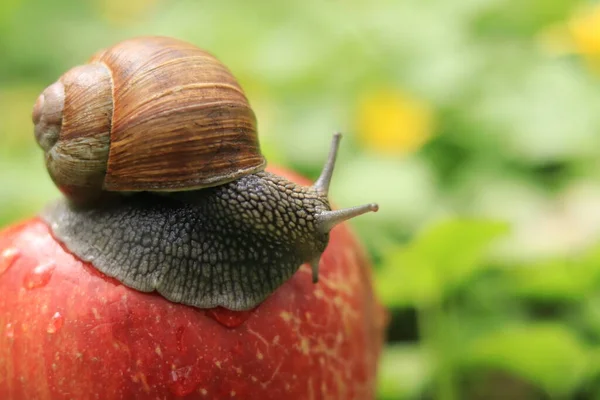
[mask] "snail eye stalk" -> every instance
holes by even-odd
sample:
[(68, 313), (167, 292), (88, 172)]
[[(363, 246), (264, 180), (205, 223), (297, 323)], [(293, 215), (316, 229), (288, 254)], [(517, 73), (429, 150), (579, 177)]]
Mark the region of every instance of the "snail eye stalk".
[(342, 137), (341, 133), (334, 133), (332, 141), (329, 154), (320, 176), (313, 185), (313, 188), (322, 195), (327, 196), (328, 194), (330, 184), (334, 169), (338, 151), (340, 142)]
[[(320, 212), (316, 217), (317, 228), (321, 233), (326, 234), (335, 226), (347, 220), (369, 212), (378, 212), (379, 206), (375, 203), (372, 203), (344, 209)], [(333, 137), (331, 146), (328, 158), (319, 177), (313, 185), (313, 188), (320, 194), (327, 197), (334, 169), (342, 134), (336, 133)], [(318, 282), (319, 257), (310, 261), (314, 283)]]
[(316, 216), (318, 228), (322, 233), (327, 233), (335, 226), (345, 221), (369, 212), (377, 212), (379, 208), (376, 203), (367, 204), (338, 210), (322, 212)]

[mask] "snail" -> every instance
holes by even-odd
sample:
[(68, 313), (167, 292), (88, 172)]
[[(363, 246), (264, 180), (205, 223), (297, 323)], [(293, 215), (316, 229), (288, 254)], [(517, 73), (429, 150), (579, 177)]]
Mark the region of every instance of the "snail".
[(169, 300), (200, 308), (222, 307), (234, 310), (252, 309), (293, 275), (305, 263), (311, 264), (314, 283), (318, 282), (319, 260), (328, 243), (330, 230), (340, 222), (379, 208), (373, 204), (332, 211), (327, 197), (341, 135), (334, 135), (330, 152), (320, 176), (312, 186), (304, 187), (265, 171), (266, 161), (260, 150), (255, 116), (243, 91), (229, 70), (212, 55), (186, 42), (166, 37), (142, 37), (124, 41), (95, 54), (86, 65), (74, 67), (44, 90), (35, 103), (32, 115), (36, 140), (45, 153), (45, 161), (49, 174), (64, 196), (41, 214), (56, 238), (75, 255), (126, 286), (145, 292), (156, 291)]

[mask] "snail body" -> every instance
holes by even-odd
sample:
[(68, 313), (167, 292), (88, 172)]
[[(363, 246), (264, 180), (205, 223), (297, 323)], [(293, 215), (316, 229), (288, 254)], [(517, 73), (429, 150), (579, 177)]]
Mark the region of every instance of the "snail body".
[(149, 37), (129, 40), (95, 54), (88, 64), (70, 70), (41, 94), (33, 110), (36, 139), (45, 152), (46, 165), (53, 180), (65, 195), (64, 199), (49, 207), (43, 214), (53, 233), (74, 254), (127, 286), (144, 292), (157, 291), (169, 300), (202, 308), (219, 306), (237, 310), (252, 308), (262, 301), (307, 261), (313, 267), (313, 281), (318, 281), (318, 260), (328, 244), (330, 228), (347, 219), (378, 208), (375, 203), (332, 212), (327, 196), (340, 138), (335, 134), (329, 157), (319, 179), (310, 187), (299, 186), (281, 177), (263, 171), (267, 162), (260, 152), (255, 116), (242, 90), (229, 71), (211, 55), (187, 43), (168, 38)]

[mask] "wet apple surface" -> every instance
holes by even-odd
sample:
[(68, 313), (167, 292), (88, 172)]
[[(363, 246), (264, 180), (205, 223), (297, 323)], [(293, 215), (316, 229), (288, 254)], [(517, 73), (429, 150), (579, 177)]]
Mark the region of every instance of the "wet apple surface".
[(377, 362), (381, 347), (386, 316), (372, 292), (369, 263), (361, 247), (346, 225), (336, 227), (321, 261), (319, 284), (312, 284), (310, 267), (306, 265), (254, 310), (240, 312), (223, 309), (200, 309), (170, 302), (159, 295), (139, 292), (99, 273), (92, 265), (78, 260), (55, 240), (44, 222), (34, 218), (0, 232), (0, 399), (226, 399), (369, 399), (375, 396)]

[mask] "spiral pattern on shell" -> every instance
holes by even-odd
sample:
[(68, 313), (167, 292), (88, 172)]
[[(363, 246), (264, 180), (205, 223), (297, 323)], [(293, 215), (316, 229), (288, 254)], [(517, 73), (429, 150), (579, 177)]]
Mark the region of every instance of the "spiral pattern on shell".
[(144, 37), (124, 41), (94, 55), (88, 64), (71, 69), (42, 93), (35, 104), (32, 116), (38, 143), (44, 149), (48, 171), (57, 185), (67, 197), (77, 203), (84, 203), (104, 191), (126, 192), (135, 191), (182, 191), (218, 185), (264, 169), (266, 162), (260, 151), (255, 116), (243, 91), (229, 70), (212, 55), (186, 42), (164, 37)]

